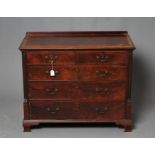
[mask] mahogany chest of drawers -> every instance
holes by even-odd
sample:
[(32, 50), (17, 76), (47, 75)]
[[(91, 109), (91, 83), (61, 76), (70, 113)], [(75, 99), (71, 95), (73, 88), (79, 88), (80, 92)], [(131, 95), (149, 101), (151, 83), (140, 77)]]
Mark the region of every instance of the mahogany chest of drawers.
[(131, 108), (131, 92), (132, 52), (135, 48), (127, 32), (123, 31), (97, 32), (27, 32), (25, 37), (19, 49), (22, 51), (24, 95), (24, 119), (23, 123), (24, 131), (30, 131), (33, 126), (37, 126), (41, 123), (98, 123), (111, 122), (117, 125), (125, 128), (125, 131), (132, 131)]

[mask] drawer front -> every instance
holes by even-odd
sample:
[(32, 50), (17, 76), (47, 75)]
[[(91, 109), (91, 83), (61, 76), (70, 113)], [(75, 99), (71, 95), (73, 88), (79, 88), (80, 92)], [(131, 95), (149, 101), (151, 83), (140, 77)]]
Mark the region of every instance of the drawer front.
[(89, 102), (85, 101), (87, 102), (80, 102), (79, 104), (79, 108), (81, 112), (80, 119), (91, 120), (109, 120), (109, 121), (111, 120), (115, 120), (123, 118), (125, 113), (124, 108), (125, 110), (124, 105), (124, 103), (122, 102), (117, 101), (116, 103), (116, 101), (110, 102), (103, 102), (105, 101), (99, 102)]
[(126, 83), (124, 82), (81, 82), (80, 85), (80, 98), (84, 98), (90, 101), (114, 101), (112, 100), (119, 101), (124, 101), (124, 100), (126, 96)]
[(75, 62), (75, 55), (73, 51), (63, 52), (59, 51), (53, 52), (55, 51), (51, 52), (53, 51), (31, 51), (33, 52), (29, 51), (31, 52), (27, 52), (27, 58), (26, 56), (27, 64), (35, 64), (33, 65), (42, 64), (50, 64), (52, 60), (55, 64), (74, 64)]
[(126, 80), (127, 78), (127, 68), (123, 66), (116, 67), (114, 66), (99, 66), (93, 65), (85, 66), (87, 65), (83, 66), (82, 65), (79, 67), (78, 78), (80, 80)]
[(28, 80), (77, 80), (77, 76), (76, 67), (72, 66), (54, 66), (55, 76), (50, 76), (50, 70), (52, 69), (51, 66), (29, 66), (28, 69)]
[(120, 51), (79, 51), (77, 55), (78, 55), (78, 59), (77, 57), (78, 63), (83, 64), (107, 64), (124, 65), (128, 65), (129, 61), (129, 53), (126, 51), (118, 52)]
[(99, 121), (106, 120), (110, 120), (119, 119), (123, 118), (124, 114), (124, 103), (120, 102), (83, 102), (75, 103), (71, 101), (43, 101), (39, 100), (37, 101), (30, 101), (31, 109), (31, 119), (44, 119), (63, 120), (101, 120)]
[(71, 99), (75, 100), (84, 99), (91, 101), (91, 100), (100, 101), (107, 100), (105, 101), (112, 100), (119, 100), (124, 101), (126, 93), (126, 83), (122, 82), (36, 82), (34, 83), (29, 83), (28, 91), (28, 95), (30, 99)]
[(29, 98), (34, 99), (67, 99), (74, 98), (74, 99), (79, 97), (80, 95), (79, 96), (78, 84), (70, 82), (37, 82), (33, 83), (29, 83), (28, 92), (28, 94)]
[(127, 80), (127, 69), (128, 68), (119, 66), (120, 67), (104, 66), (95, 66), (97, 65), (90, 66), (92, 65), (86, 66), (88, 65), (76, 67), (74, 66), (62, 66), (58, 65), (60, 66), (54, 66), (55, 76), (50, 76), (50, 71), (52, 67), (50, 66), (29, 66), (28, 69), (28, 79), (31, 80), (86, 80), (84, 81), (91, 80)]
[(70, 101), (30, 101), (31, 109), (31, 119), (54, 119), (58, 120), (71, 119), (75, 119), (77, 117), (77, 113), (74, 112), (78, 111), (75, 109), (77, 109), (77, 105), (74, 103)]

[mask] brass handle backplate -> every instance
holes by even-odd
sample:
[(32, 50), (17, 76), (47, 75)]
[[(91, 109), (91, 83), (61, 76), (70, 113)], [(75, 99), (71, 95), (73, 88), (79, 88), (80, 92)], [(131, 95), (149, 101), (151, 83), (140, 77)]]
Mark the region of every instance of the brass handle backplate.
[(95, 91), (100, 94), (103, 95), (108, 95), (109, 93), (109, 88), (105, 87), (107, 88), (102, 88), (96, 87)]
[(104, 106), (106, 107), (103, 107), (99, 108), (101, 107), (97, 107), (96, 106), (95, 111), (100, 114), (104, 114), (108, 111), (108, 107)]
[(48, 92), (49, 95), (54, 95), (59, 91), (58, 88), (51, 89), (47, 88), (46, 87), (45, 91)]
[(96, 55), (96, 60), (99, 62), (107, 62), (108, 61), (110, 57), (107, 55)]
[(60, 112), (60, 108), (58, 107), (47, 107), (46, 110), (51, 114), (56, 114), (59, 110)]
[(104, 77), (108, 75), (109, 75), (109, 71), (107, 70), (101, 71), (97, 70), (96, 72), (96, 76), (100, 77)]
[(54, 61), (59, 57), (57, 55), (53, 55), (51, 56), (45, 55), (44, 58), (45, 60)]

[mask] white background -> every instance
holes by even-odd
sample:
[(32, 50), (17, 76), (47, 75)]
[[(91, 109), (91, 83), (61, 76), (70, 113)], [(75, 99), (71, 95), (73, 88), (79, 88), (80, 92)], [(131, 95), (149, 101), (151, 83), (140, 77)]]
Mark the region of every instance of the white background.
[[(149, 0), (145, 1), (141, 0), (129, 0), (131, 1), (123, 0), (93, 0), (95, 1), (87, 0), (54, 0), (56, 1), (48, 0), (28, 0), (24, 1), (18, 0), (0, 0), (0, 16), (3, 17), (7, 16), (11, 16), (18, 17), (16, 16), (25, 17), (29, 16), (34, 17), (53, 17), (58, 16), (66, 17), (64, 16), (73, 17), (80, 17), (84, 16), (97, 17), (128, 17), (132, 16), (150, 17), (154, 17), (155, 13), (153, 0)], [(0, 142), (1, 150), (0, 148), (1, 154), (17, 154), (34, 154), (40, 155), (49, 154), (74, 155), (72, 154), (78, 155), (82, 154), (87, 155), (95, 155), (124, 154), (146, 154), (150, 155), (155, 153), (154, 149), (155, 143), (154, 139), (92, 139), (75, 139), (70, 139), (1, 139)]]

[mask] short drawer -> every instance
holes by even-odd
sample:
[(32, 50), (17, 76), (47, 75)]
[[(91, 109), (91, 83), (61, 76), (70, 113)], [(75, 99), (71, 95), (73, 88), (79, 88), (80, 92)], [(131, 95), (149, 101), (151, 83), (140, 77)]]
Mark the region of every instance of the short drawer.
[(96, 102), (92, 101), (88, 102), (89, 101), (83, 101), (85, 102), (80, 102), (79, 105), (80, 115), (80, 119), (89, 120), (101, 120), (99, 121), (105, 120), (109, 120), (107, 121), (113, 120), (117, 120), (123, 118), (125, 114), (124, 108), (125, 106), (123, 102), (116, 101), (108, 102), (103, 102), (105, 101), (100, 102)]
[(84, 98), (90, 101), (114, 101), (112, 100), (119, 101), (124, 101), (126, 97), (126, 86), (127, 86), (126, 82), (117, 81), (115, 82), (81, 82), (80, 85), (80, 98)]
[(46, 80), (44, 81), (49, 80), (77, 80), (77, 76), (76, 67), (72, 66), (63, 66), (65, 65), (61, 66), (60, 65), (58, 66), (54, 66), (55, 76), (50, 76), (50, 70), (53, 68), (50, 66), (28, 66), (28, 80)]
[(73, 119), (77, 118), (77, 112), (76, 114), (77, 109), (77, 105), (71, 101), (45, 101), (39, 100), (37, 101), (30, 101), (31, 109), (31, 119), (53, 119), (60, 120), (69, 119)]
[(82, 101), (77, 103), (70, 101), (61, 100), (53, 101), (47, 101), (37, 100), (39, 101), (32, 100), (34, 101), (30, 101), (31, 111), (30, 109), (31, 115), (31, 119), (44, 119), (63, 120), (88, 120), (92, 120), (90, 121), (96, 120), (100, 121), (105, 120), (115, 120), (120, 119), (124, 117), (124, 103), (120, 102), (86, 102)]
[(78, 79), (81, 80), (86, 80), (84, 81), (91, 80), (126, 80), (128, 75), (128, 72), (127, 67), (123, 66), (113, 66), (103, 65), (105, 66), (97, 65), (79, 65)]
[(27, 51), (26, 61), (27, 59), (27, 64), (35, 65), (42, 64), (47, 64), (47, 65), (51, 63), (52, 60), (54, 63), (55, 64), (74, 64), (75, 62), (75, 55), (73, 51), (64, 52), (60, 51), (29, 51), (28, 53)]
[(34, 99), (69, 99), (73, 98), (75, 99), (79, 97), (79, 90), (77, 88), (78, 86), (79, 85), (73, 82), (60, 82), (54, 81), (56, 82), (36, 82), (28, 83), (28, 94), (29, 98)]
[(123, 65), (128, 65), (129, 61), (129, 52), (125, 51), (78, 51), (77, 53), (77, 57), (78, 63), (83, 64), (106, 64)]

